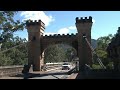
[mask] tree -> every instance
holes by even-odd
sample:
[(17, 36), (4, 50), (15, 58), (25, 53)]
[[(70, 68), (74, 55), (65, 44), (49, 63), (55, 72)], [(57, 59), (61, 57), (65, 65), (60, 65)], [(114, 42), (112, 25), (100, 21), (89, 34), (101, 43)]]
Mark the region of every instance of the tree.
[(76, 54), (76, 50), (68, 45), (64, 44), (55, 44), (57, 45), (52, 45), (48, 47), (45, 51), (45, 63), (48, 62), (61, 62), (66, 61), (67, 62), (71, 62), (74, 57), (75, 59), (77, 52)]
[(13, 37), (13, 33), (19, 30), (23, 30), (24, 29), (25, 23), (21, 22), (19, 21), (21, 20), (14, 20), (14, 15), (17, 14), (18, 11), (1, 11), (0, 14), (0, 38), (3, 38), (2, 43), (7, 42)]
[(45, 51), (45, 63), (48, 62), (61, 62), (66, 60), (66, 56), (65, 52), (63, 48), (59, 47), (59, 45), (52, 45), (48, 47)]
[(68, 58), (68, 62), (71, 62), (73, 59), (74, 58), (76, 57), (76, 50), (74, 48), (70, 47), (66, 49), (66, 57)]
[(12, 61), (10, 57), (8, 57), (4, 54), (0, 53), (0, 66), (12, 65)]
[(106, 48), (111, 41), (111, 40), (113, 36), (114, 35), (110, 34), (107, 36), (101, 37), (97, 39), (97, 49), (106, 50)]
[[(97, 54), (97, 55), (102, 61), (105, 66), (107, 66), (109, 64), (110, 60), (107, 56), (107, 54), (106, 49), (109, 43), (110, 43), (113, 36), (114, 35), (110, 34), (107, 36), (101, 37), (97, 39), (97, 48), (95, 50)], [(95, 60), (97, 59), (96, 55), (93, 55), (94, 63), (99, 63)]]
[[(26, 39), (22, 39), (17, 36), (18, 37), (14, 37), (14, 32), (21, 30), (23, 30), (25, 25), (25, 23), (21, 22), (19, 21), (21, 20), (14, 20), (14, 15), (17, 14), (18, 11), (1, 11), (0, 14), (0, 36), (1, 40), (0, 43), (2, 43), (1, 50), (2, 51), (6, 50), (7, 49), (26, 42)], [(0, 66), (7, 65), (21, 65), (26, 63), (27, 61), (27, 49), (26, 47), (28, 46), (24, 45), (23, 46), (15, 48), (6, 52), (2, 53), (0, 53)]]
[[(22, 39), (17, 36), (18, 37), (14, 37), (11, 41), (7, 42), (7, 45), (6, 43), (4, 47), (13, 47), (18, 45), (22, 45), (21, 46), (11, 49), (3, 53), (2, 54), (1, 58), (0, 59), (4, 60), (5, 63), (7, 59), (3, 59), (5, 58), (5, 57), (10, 59), (8, 59), (10, 62), (5, 64), (6, 65), (22, 65), (27, 64), (28, 57), (27, 46), (26, 39)], [(4, 65), (4, 63), (2, 64)]]

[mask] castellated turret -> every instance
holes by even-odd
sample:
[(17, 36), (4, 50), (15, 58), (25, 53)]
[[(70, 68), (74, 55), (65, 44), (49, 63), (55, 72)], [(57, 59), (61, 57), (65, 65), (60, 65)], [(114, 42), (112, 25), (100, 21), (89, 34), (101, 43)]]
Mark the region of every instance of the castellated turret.
[(26, 23), (26, 27), (28, 31), (33, 32), (40, 32), (40, 30), (43, 35), (45, 28), (45, 24), (40, 20), (37, 21), (37, 20), (32, 21), (34, 20), (27, 20)]
[(37, 20), (32, 21), (34, 20), (27, 20), (26, 22), (26, 26), (35, 25), (40, 25), (44, 27), (45, 29), (45, 24), (40, 20), (37, 21)]
[(92, 23), (92, 18), (90, 15), (89, 18), (85, 17), (86, 18), (80, 17), (82, 18), (76, 17), (75, 21), (76, 19), (76, 23), (75, 23), (78, 33), (78, 37), (77, 35), (78, 39), (78, 49), (79, 53), (78, 51), (79, 61), (79, 67), (80, 65), (79, 69), (81, 70), (85, 70), (84, 69), (85, 64), (87, 64), (91, 66), (92, 64), (92, 55), (90, 47), (88, 46), (84, 38), (83, 39), (84, 34), (91, 45), (91, 30), (93, 21)]
[(26, 26), (28, 33), (28, 41), (30, 41), (29, 45), (28, 46), (28, 65), (33, 65), (33, 71), (40, 71), (41, 70), (41, 66), (42, 66), (44, 62), (43, 63), (43, 58), (41, 52), (42, 54), (41, 50), (41, 46), (40, 42), (41, 44), (41, 39), (43, 36), (45, 28), (45, 24), (40, 20), (36, 21), (38, 20), (32, 21), (33, 20), (29, 20), (26, 22)]
[(82, 16), (79, 20), (79, 17), (76, 17), (76, 23), (83, 23), (92, 22), (92, 17), (90, 15), (89, 18), (85, 17), (84, 20)]

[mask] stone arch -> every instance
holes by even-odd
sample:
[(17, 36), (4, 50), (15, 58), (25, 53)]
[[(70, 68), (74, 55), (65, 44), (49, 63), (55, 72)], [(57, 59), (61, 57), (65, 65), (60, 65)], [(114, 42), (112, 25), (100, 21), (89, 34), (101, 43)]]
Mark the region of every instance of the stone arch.
[(62, 35), (58, 34), (50, 35), (46, 36), (48, 35), (43, 36), (44, 31), (45, 27), (45, 25), (41, 20), (37, 21), (36, 20), (34, 21), (29, 20), (26, 22), (26, 26), (28, 33), (28, 40), (30, 41), (28, 47), (28, 64), (31, 65), (31, 64), (35, 66), (34, 67), (33, 71), (40, 71), (41, 69), (41, 67), (44, 63), (44, 56), (43, 52), (46, 47), (50, 45), (64, 42), (65, 43), (70, 44), (70, 46), (74, 47), (76, 49), (78, 57), (79, 57), (79, 70), (84, 70), (85, 63), (86, 64), (87, 64), (91, 65), (92, 63), (92, 55), (90, 47), (86, 44), (84, 39), (83, 36), (84, 35), (86, 35), (87, 38), (90, 43), (91, 43), (91, 32), (92, 22), (92, 18), (90, 15), (88, 19), (86, 16), (83, 20), (82, 16), (79, 20), (78, 16), (76, 19), (76, 23), (75, 23), (78, 33), (74, 35), (75, 34), (68, 35), (70, 34), (64, 35), (64, 34)]
[(51, 43), (45, 46), (42, 50), (43, 53), (48, 47), (49, 49), (49, 46), (60, 44), (62, 44), (67, 45), (75, 49), (77, 53), (78, 49), (77, 51), (77, 46), (73, 46), (72, 44), (64, 42), (54, 43), (51, 42)]
[(50, 36), (52, 35), (48, 36), (46, 35), (45, 37), (44, 35), (41, 42), (42, 44), (41, 48), (42, 46), (42, 52), (47, 46), (57, 44), (63, 44), (61, 43), (66, 44), (67, 44), (71, 46), (72, 47), (74, 47), (77, 51), (77, 46), (76, 45), (78, 44), (75, 44), (75, 41), (77, 41), (77, 33), (75, 36), (74, 34), (68, 35), (70, 34), (64, 35), (65, 34), (61, 35), (58, 35), (54, 36), (56, 35)]
[[(42, 51), (42, 53), (44, 53), (44, 58), (43, 58), (45, 62), (46, 53), (44, 52), (47, 52), (47, 48), (48, 49), (53, 46), (58, 45), (58, 47), (61, 46), (59, 47), (64, 47), (65, 46), (66, 50), (70, 48), (74, 51), (72, 53), (75, 58), (77, 56), (78, 58), (77, 54), (77, 51), (71, 44), (62, 42), (63, 43), (56, 43), (52, 44), (54, 43), (47, 45), (47, 47), (45, 47)], [(62, 46), (63, 44), (64, 46)], [(71, 58), (72, 58), (72, 57), (71, 56)], [(64, 59), (64, 61), (65, 61), (65, 60)]]

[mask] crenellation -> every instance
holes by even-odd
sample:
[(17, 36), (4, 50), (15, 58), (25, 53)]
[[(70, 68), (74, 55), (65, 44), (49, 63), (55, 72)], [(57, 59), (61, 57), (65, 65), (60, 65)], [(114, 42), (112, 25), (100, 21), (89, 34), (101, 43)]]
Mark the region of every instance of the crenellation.
[(87, 20), (87, 17), (84, 18)]
[(80, 20), (83, 20), (83, 17), (81, 17)]
[(76, 34), (72, 34), (74, 33), (70, 34), (66, 34), (68, 35), (62, 34), (63, 35), (58, 34), (50, 35), (52, 34), (48, 35), (42, 36), (45, 38), (49, 37), (50, 38), (56, 38), (63, 37), (63, 38), (76, 36)]
[(118, 30), (120, 30), (120, 27), (118, 27)]
[(33, 23), (33, 20), (29, 20), (29, 23)]
[(57, 34), (52, 35), (55, 36), (57, 36)]
[(93, 17), (89, 16), (89, 19), (92, 23), (92, 18)]
[(38, 20), (38, 22), (41, 22), (41, 20)]
[(65, 36), (65, 34), (62, 34), (62, 36)]
[(58, 33), (58, 37), (61, 37), (60, 33), (59, 35)]
[(28, 26), (33, 25), (31, 26), (37, 25), (41, 25), (45, 30), (45, 24), (40, 20), (37, 21), (37, 20), (32, 21), (34, 20), (29, 20), (27, 21), (26, 22), (26, 26)]
[[(31, 42), (31, 43), (28, 48), (29, 52), (28, 54), (29, 54), (28, 60), (28, 64), (30, 64), (34, 65), (33, 70), (33, 71), (37, 71), (41, 70), (41, 66), (44, 64), (40, 62), (43, 61), (44, 63), (44, 57), (40, 57), (43, 55), (40, 53), (44, 53), (44, 48), (45, 50), (47, 46), (53, 44), (60, 43), (62, 42), (69, 43), (73, 46), (73, 44), (71, 44), (73, 41), (73, 40), (77, 42), (74, 46), (77, 51), (79, 59), (80, 65), (79, 69), (82, 68), (85, 63), (92, 65), (91, 64), (92, 59), (91, 54), (92, 56), (91, 51), (88, 47), (88, 45), (86, 45), (83, 41), (82, 37), (83, 33), (85, 33), (89, 41), (91, 41), (91, 30), (92, 22), (92, 18), (90, 15), (89, 18), (85, 17), (86, 18), (80, 17), (82, 18), (76, 17), (76, 28), (78, 32), (76, 34), (70, 33), (72, 34), (56, 34), (44, 35), (45, 24), (40, 20), (36, 21), (38, 20), (29, 20), (26, 22), (26, 26), (30, 26), (31, 27), (27, 27), (29, 35), (29, 39), (31, 40), (34, 35), (38, 40), (35, 42)], [(89, 62), (88, 60), (89, 58)]]
[(83, 23), (88, 22), (92, 22), (92, 17), (90, 15), (89, 18), (85, 17), (84, 20), (82, 16), (79, 20), (79, 17), (76, 17), (76, 23)]
[(36, 23), (37, 23), (37, 20), (33, 21)]
[(72, 36), (76, 34), (71, 33)]
[(80, 20), (79, 19), (79, 17), (76, 17), (76, 21)]
[(87, 22), (88, 21), (87, 17), (85, 17), (84, 22)]

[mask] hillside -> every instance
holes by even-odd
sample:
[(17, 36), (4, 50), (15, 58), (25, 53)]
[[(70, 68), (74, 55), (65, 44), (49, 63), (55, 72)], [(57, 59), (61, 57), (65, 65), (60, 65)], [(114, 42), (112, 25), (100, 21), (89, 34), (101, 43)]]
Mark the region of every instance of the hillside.
[[(93, 39), (91, 39), (91, 44), (94, 49), (97, 47), (97, 40)], [(63, 48), (65, 49), (63, 50), (68, 50), (66, 49), (70, 48), (72, 47), (66, 44), (60, 44), (59, 46)]]
[(92, 38), (91, 43), (92, 47), (95, 49), (97, 46), (97, 40), (93, 39)]

